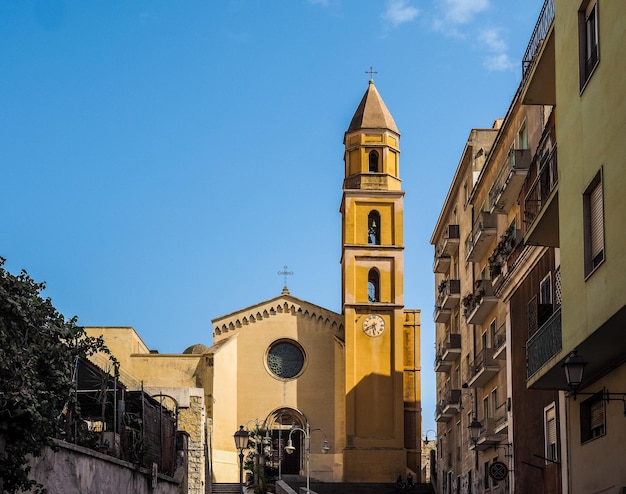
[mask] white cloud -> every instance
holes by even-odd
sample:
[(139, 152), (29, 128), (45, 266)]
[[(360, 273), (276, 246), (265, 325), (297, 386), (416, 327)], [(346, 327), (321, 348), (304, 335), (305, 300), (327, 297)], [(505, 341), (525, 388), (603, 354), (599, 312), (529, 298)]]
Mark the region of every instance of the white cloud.
[(501, 30), (494, 28), (489, 28), (480, 32), (477, 39), (482, 43), (483, 47), (492, 54), (486, 57), (483, 64), (489, 71), (506, 71), (514, 69), (516, 67), (515, 63), (511, 60), (507, 53), (507, 45), (501, 34)]
[(500, 53), (498, 54), (492, 55), (485, 58), (483, 62), (483, 66), (490, 71), (507, 71), (515, 69), (517, 66), (510, 58), (507, 53)]
[(472, 21), (476, 15), (488, 9), (489, 5), (489, 0), (442, 0), (442, 7), (444, 10), (444, 23), (450, 23), (456, 25), (466, 24)]
[(501, 36), (500, 30), (495, 28), (492, 28), (483, 30), (479, 35), (479, 39), (487, 48), (487, 49), (493, 52), (501, 53), (506, 51), (507, 47), (506, 43)]
[(393, 26), (397, 26), (403, 23), (412, 21), (419, 13), (418, 9), (408, 4), (407, 0), (388, 0), (386, 11), (382, 14), (382, 18), (390, 22)]

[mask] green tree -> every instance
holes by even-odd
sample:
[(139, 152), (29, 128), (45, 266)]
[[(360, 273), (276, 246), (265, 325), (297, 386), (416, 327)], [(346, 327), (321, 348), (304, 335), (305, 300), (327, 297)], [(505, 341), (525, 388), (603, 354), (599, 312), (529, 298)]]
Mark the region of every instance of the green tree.
[[(45, 493), (44, 487), (29, 478), (28, 455), (39, 456), (44, 445), (54, 447), (52, 439), (55, 435), (59, 421), (68, 410), (75, 410), (73, 371), (79, 358), (85, 358), (97, 352), (109, 353), (102, 339), (87, 336), (83, 328), (77, 325), (77, 317), (67, 320), (54, 307), (50, 299), (41, 297), (46, 283), (36, 283), (24, 270), (17, 276), (4, 270), (5, 259), (0, 257), (0, 492), (12, 493), (33, 490)], [(117, 363), (112, 359), (115, 369)]]

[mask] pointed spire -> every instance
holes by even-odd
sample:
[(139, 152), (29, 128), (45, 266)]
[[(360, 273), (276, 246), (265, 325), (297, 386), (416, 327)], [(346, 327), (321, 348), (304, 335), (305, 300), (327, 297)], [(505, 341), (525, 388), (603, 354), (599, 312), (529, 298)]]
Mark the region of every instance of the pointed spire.
[(399, 132), (391, 114), (384, 103), (375, 86), (373, 79), (370, 79), (367, 89), (354, 115), (347, 131), (349, 133), (357, 130), (370, 128), (375, 129), (388, 129), (398, 134)]

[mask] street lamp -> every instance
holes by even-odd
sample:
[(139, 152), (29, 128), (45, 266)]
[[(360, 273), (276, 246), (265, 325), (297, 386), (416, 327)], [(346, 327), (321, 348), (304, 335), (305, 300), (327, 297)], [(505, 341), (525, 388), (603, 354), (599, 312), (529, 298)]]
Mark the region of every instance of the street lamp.
[(573, 392), (575, 399), (576, 393), (583, 380), (584, 368), (588, 363), (582, 357), (578, 355), (577, 350), (572, 350), (562, 365), (564, 369), (568, 386)]
[(468, 428), (470, 433), (470, 438), (476, 447), (479, 438), (482, 427), (482, 424), (474, 417)]
[(322, 429), (318, 428), (311, 430), (308, 421), (306, 424), (306, 429), (292, 427), (289, 434), (288, 443), (284, 450), (289, 454), (291, 454), (297, 449), (293, 446), (292, 439), (292, 434), (297, 431), (301, 432), (304, 436), (305, 442), (306, 468), (306, 490), (307, 494), (310, 494), (310, 436), (312, 432), (319, 431), (324, 435), (324, 441), (321, 450), (323, 454), (327, 454), (330, 449), (326, 434)]
[(426, 446), (429, 443), (428, 432), (433, 432), (435, 435), (435, 441), (437, 437), (437, 432), (434, 430), (430, 429), (425, 432), (425, 437), (423, 441)]
[(248, 432), (244, 430), (243, 424), (241, 425), (238, 431), (234, 432), (234, 438), (236, 449), (240, 450), (239, 451), (240, 467), (239, 472), (240, 494), (244, 494), (243, 485), (243, 462), (244, 456), (243, 451), (248, 448), (249, 436)]

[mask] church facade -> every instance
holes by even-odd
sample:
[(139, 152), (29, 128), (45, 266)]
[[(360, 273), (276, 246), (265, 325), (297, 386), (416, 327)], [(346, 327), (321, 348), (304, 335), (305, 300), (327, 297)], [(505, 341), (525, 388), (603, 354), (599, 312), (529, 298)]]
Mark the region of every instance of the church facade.
[[(371, 80), (344, 137), (345, 173), (340, 211), (342, 216), (341, 254), (342, 310), (340, 314), (292, 296), (286, 286), (279, 296), (212, 320), (213, 346), (193, 345), (180, 355), (159, 355), (138, 344), (126, 349), (119, 341), (111, 349), (121, 363), (122, 371), (151, 389), (166, 388), (169, 394), (187, 397), (201, 395), (203, 412), (190, 427), (198, 428), (190, 443), (198, 452), (198, 492), (207, 482), (238, 482), (239, 460), (232, 435), (242, 426), (258, 437), (256, 444), (283, 474), (305, 474), (308, 447), (310, 477), (326, 482), (393, 482), (398, 475), (421, 478), (420, 311), (404, 309), (404, 278), (403, 196), (399, 168), (399, 130)], [(90, 334), (102, 334), (108, 343), (133, 328), (88, 328)], [(294, 453), (286, 455), (285, 447), (291, 441)]]

